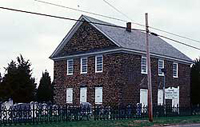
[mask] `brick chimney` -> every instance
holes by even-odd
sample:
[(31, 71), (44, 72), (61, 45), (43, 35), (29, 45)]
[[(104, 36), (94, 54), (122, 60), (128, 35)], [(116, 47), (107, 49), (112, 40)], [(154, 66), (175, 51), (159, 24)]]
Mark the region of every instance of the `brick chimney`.
[(126, 25), (126, 31), (131, 32), (131, 22), (127, 22)]

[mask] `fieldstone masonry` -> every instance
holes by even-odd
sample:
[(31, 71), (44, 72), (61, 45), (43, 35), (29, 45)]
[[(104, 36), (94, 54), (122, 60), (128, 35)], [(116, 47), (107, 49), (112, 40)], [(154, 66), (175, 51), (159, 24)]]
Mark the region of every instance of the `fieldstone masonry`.
[[(147, 88), (147, 74), (141, 74), (141, 54), (134, 54), (122, 52), (117, 52), (115, 53), (100, 54), (103, 55), (103, 73), (95, 73), (95, 55), (88, 56), (88, 70), (87, 74), (80, 74), (80, 57), (74, 57), (74, 71), (73, 75), (67, 75), (67, 59), (54, 60), (54, 83), (55, 81), (54, 92), (55, 94), (54, 99), (57, 104), (66, 104), (66, 88), (73, 88), (73, 105), (80, 105), (80, 87), (85, 86), (87, 87), (87, 101), (94, 105), (95, 101), (95, 86), (103, 86), (103, 105), (119, 105), (136, 104), (140, 102), (140, 88)], [(116, 48), (117, 46), (91, 25), (86, 22), (84, 22), (61, 51), (58, 55), (58, 57), (62, 56), (92, 52)], [(172, 67), (174, 61), (171, 61), (167, 59), (164, 59), (164, 65), (167, 71), (166, 76), (166, 87), (175, 87), (180, 86), (180, 97), (179, 101), (181, 107), (185, 107), (190, 106), (190, 66), (186, 64), (182, 63), (178, 63), (178, 78), (173, 78)], [(162, 88), (163, 82), (163, 77), (158, 75), (158, 58), (152, 57), (151, 60), (152, 76), (153, 104), (157, 104), (157, 100), (158, 88)]]

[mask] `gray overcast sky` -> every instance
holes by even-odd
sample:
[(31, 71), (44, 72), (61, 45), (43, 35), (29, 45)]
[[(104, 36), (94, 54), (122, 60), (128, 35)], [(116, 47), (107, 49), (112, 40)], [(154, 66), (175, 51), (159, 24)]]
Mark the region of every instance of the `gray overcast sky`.
[[(51, 76), (53, 76), (53, 61), (48, 58), (64, 37), (75, 22), (74, 21), (70, 21), (32, 15), (4, 10), (0, 10), (0, 18), (1, 16), (0, 25), (0, 72), (4, 74), (4, 69), (11, 60), (16, 60), (16, 57), (20, 54), (31, 61), (33, 70), (33, 75), (35, 78), (38, 83), (43, 71), (46, 69), (49, 71)], [(127, 15), (135, 22), (144, 24), (144, 16), (145, 12), (149, 12), (149, 25), (158, 28), (175, 33), (195, 39), (200, 41), (200, 14), (200, 0), (106, 0)], [(74, 18), (78, 19), (83, 13), (39, 3), (33, 0), (1, 0), (0, 6), (8, 7), (50, 14)], [(58, 4), (101, 14), (126, 20), (129, 20), (109, 6), (102, 0), (47, 0), (50, 2)], [(188, 56), (192, 59), (198, 58), (200, 55), (200, 51), (168, 41), (168, 42)], [(157, 31), (156, 32), (200, 48), (200, 43), (179, 38)], [(86, 15), (119, 25), (125, 26), (125, 23), (92, 15), (86, 14)], [(142, 28), (133, 24), (132, 28)]]

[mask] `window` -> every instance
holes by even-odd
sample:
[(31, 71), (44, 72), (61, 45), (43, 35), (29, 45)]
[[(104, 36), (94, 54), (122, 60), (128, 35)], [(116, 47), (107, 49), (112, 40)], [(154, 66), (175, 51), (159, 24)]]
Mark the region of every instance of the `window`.
[(73, 103), (73, 88), (67, 88), (66, 91), (66, 103)]
[(158, 105), (163, 105), (163, 90), (162, 89), (158, 89)]
[(87, 73), (87, 57), (83, 57), (85, 58), (81, 58), (81, 69), (80, 67), (81, 71), (81, 74), (83, 74)]
[(80, 103), (85, 102), (87, 102), (87, 87), (81, 87), (80, 90)]
[(102, 87), (95, 87), (95, 104), (102, 104)]
[(148, 105), (147, 94), (148, 96), (148, 90), (146, 89), (140, 89), (140, 103), (142, 103), (142, 107), (144, 107)]
[(67, 59), (67, 75), (73, 75), (73, 59), (69, 59), (68, 61)]
[(143, 74), (147, 74), (147, 64), (146, 57), (142, 56), (141, 61), (141, 73)]
[(160, 76), (164, 76), (164, 71), (163, 73), (161, 69), (165, 68), (164, 67), (164, 60), (158, 60), (158, 75)]
[(173, 63), (173, 76), (174, 78), (178, 78), (178, 63)]
[(101, 72), (103, 72), (103, 56), (101, 55), (97, 56), (95, 58), (95, 71), (96, 73)]

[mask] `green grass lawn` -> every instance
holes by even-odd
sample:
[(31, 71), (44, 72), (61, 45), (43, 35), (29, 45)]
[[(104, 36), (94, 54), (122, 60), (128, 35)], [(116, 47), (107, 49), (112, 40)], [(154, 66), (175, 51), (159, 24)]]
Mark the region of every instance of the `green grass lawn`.
[(154, 118), (154, 120), (152, 123), (148, 121), (149, 120), (145, 118), (143, 119), (132, 119), (116, 120), (94, 121), (95, 120), (85, 121), (75, 121), (63, 122), (59, 122), (55, 123), (47, 124), (30, 125), (19, 125), (16, 127), (122, 127), (139, 126), (137, 127), (147, 126), (160, 125), (158, 126), (169, 124), (169, 125), (178, 124), (195, 123), (200, 123), (200, 116), (186, 116), (182, 117), (164, 117)]

